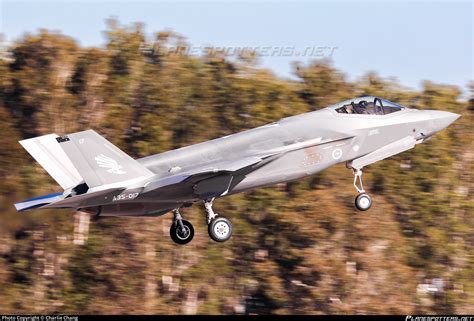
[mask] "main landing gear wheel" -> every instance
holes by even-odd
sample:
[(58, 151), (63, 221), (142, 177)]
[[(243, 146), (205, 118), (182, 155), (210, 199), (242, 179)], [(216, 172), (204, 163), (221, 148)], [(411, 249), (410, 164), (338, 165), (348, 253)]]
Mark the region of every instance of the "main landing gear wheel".
[(189, 221), (183, 220), (182, 221), (183, 227), (182, 227), (178, 224), (172, 224), (170, 228), (170, 236), (173, 241), (178, 244), (183, 245), (188, 243), (193, 239), (194, 235), (194, 230), (193, 226)]
[(208, 232), (211, 239), (217, 242), (223, 242), (228, 240), (232, 236), (233, 228), (231, 222), (227, 218), (223, 217), (218, 217), (218, 214), (213, 211), (212, 206), (214, 198), (209, 200), (205, 200), (204, 203), (206, 214), (206, 219), (208, 226)]
[(213, 219), (209, 225), (208, 226), (208, 232), (211, 239), (217, 242), (223, 242), (229, 240), (232, 235), (233, 228), (231, 223), (227, 218), (223, 217), (220, 217)]
[(194, 235), (194, 230), (193, 226), (189, 221), (183, 220), (178, 210), (174, 210), (174, 215), (173, 222), (170, 228), (170, 236), (173, 241), (178, 244), (183, 245), (189, 243), (193, 239)]
[(371, 207), (372, 203), (372, 201), (369, 195), (365, 193), (360, 193), (355, 199), (355, 205), (357, 209), (361, 211), (365, 211), (369, 209)]
[[(372, 200), (369, 195), (365, 193), (365, 191), (363, 187), (362, 178), (362, 170), (360, 169), (354, 169), (353, 167), (354, 177), (354, 186), (358, 192), (359, 193), (357, 197), (355, 199), (355, 205), (358, 210), (363, 211), (367, 211), (372, 205)], [(360, 184), (360, 188), (357, 184), (358, 180)]]

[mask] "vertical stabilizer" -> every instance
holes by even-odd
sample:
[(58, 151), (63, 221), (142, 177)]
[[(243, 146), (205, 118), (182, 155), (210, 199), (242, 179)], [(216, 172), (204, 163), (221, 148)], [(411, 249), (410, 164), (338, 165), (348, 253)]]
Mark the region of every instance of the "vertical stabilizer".
[(83, 179), (66, 154), (55, 139), (59, 136), (55, 134), (49, 134), (42, 136), (20, 141), (20, 143), (28, 152), (48, 173), (63, 189), (74, 187), (83, 181)]

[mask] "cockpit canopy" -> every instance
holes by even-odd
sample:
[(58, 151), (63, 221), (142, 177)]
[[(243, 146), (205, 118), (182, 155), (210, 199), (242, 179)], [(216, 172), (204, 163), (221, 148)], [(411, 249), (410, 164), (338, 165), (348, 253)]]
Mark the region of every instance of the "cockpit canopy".
[(347, 100), (329, 107), (339, 113), (346, 114), (357, 114), (380, 115), (384, 115), (400, 111), (406, 108), (404, 107), (384, 99), (378, 97), (370, 96), (365, 96)]

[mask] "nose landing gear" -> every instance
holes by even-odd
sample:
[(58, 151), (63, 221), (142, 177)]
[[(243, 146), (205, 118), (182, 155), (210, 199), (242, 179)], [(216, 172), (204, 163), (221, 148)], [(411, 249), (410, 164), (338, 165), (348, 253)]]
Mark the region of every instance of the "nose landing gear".
[[(359, 194), (357, 196), (355, 199), (355, 205), (357, 209), (361, 211), (365, 211), (369, 209), (372, 205), (372, 201), (369, 195), (365, 193), (365, 191), (363, 187), (362, 178), (362, 169), (354, 169), (353, 167), (354, 181), (354, 186)], [(359, 182), (360, 183), (360, 187), (356, 184)]]
[(355, 199), (355, 205), (357, 209), (361, 211), (365, 211), (369, 209), (371, 207), (372, 203), (372, 201), (369, 195), (365, 193), (360, 193)]

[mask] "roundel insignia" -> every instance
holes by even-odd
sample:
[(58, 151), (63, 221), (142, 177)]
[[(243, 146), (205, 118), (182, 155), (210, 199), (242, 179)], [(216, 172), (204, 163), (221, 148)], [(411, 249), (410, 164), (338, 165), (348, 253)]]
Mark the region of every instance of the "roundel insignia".
[(333, 150), (332, 155), (333, 159), (335, 159), (336, 160), (341, 158), (342, 156), (342, 150), (339, 148), (337, 148)]

